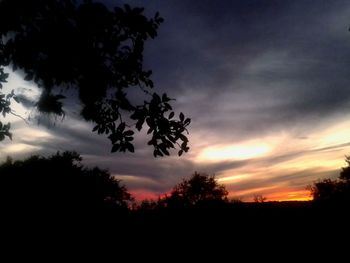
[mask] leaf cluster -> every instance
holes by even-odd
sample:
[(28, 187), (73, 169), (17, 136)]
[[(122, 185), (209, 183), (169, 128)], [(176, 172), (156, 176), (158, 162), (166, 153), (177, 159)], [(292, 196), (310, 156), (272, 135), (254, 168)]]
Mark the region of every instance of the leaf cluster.
[[(143, 62), (144, 47), (147, 40), (155, 38), (163, 18), (157, 13), (151, 18), (144, 16), (144, 8), (135, 8), (125, 5), (112, 9), (97, 1), (53, 0), (2, 0), (0, 4), (0, 69), (7, 67), (24, 72), (24, 79), (35, 83), (43, 91), (36, 105), (39, 112), (64, 116), (64, 101), (70, 99), (61, 94), (67, 89), (76, 89), (80, 101), (82, 118), (95, 124), (93, 131), (107, 136), (112, 144), (112, 151), (134, 152), (133, 140), (135, 131), (140, 131), (143, 125), (147, 124), (149, 133), (152, 137), (148, 144), (154, 147), (154, 156), (168, 155), (171, 148), (179, 147), (179, 155), (189, 150), (186, 127), (191, 123), (181, 112), (177, 120), (170, 104), (171, 99), (165, 94), (161, 96), (152, 91), (154, 84), (151, 78), (152, 71), (144, 69)], [(144, 97), (144, 103), (136, 104), (129, 92), (130, 88), (138, 90), (138, 96)], [(0, 75), (0, 80), (7, 77)]]

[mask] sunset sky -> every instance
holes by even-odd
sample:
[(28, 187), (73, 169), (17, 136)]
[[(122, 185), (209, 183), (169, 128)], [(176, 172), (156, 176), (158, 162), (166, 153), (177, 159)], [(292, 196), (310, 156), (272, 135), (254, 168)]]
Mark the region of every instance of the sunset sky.
[[(350, 1), (265, 0), (217, 1), (189, 1), (161, 0), (157, 1), (125, 1), (132, 5), (146, 7), (145, 14), (152, 15), (158, 10), (165, 20), (155, 40), (147, 42), (145, 53), (145, 67), (153, 70), (153, 79), (158, 93), (166, 92), (175, 99), (174, 105), (177, 112), (183, 112), (193, 120), (189, 130), (190, 152), (179, 158), (175, 151), (170, 157), (154, 158), (143, 132), (135, 139), (135, 153), (110, 153), (111, 146), (108, 139), (91, 132), (93, 125), (80, 120), (78, 103), (67, 99), (65, 120), (38, 116), (31, 103), (41, 93), (32, 83), (22, 80), (19, 75), (12, 73), (5, 90), (9, 91), (13, 89), (22, 96), (22, 105), (12, 103), (16, 112), (27, 119), (27, 123), (13, 116), (7, 119), (12, 122), (13, 141), (5, 140), (0, 143), (0, 159), (4, 159), (9, 155), (16, 159), (39, 153), (46, 154), (67, 150), (76, 150), (83, 156), (85, 165), (108, 168), (113, 175), (120, 179), (137, 198), (154, 198), (168, 191), (183, 178), (189, 177), (195, 171), (216, 174), (219, 182), (225, 184), (232, 197), (250, 201), (255, 194), (261, 194), (269, 200), (304, 200), (311, 197), (305, 187), (320, 178), (338, 176), (341, 167), (345, 165), (344, 158), (350, 151), (350, 31)], [(105, 3), (111, 6), (120, 1), (106, 0)]]

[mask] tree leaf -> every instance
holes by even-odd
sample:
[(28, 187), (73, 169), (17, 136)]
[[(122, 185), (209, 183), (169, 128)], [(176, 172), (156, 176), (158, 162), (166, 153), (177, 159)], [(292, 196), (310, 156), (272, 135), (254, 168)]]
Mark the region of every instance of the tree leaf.
[(30, 73), (26, 75), (24, 79), (24, 80), (29, 81), (31, 81), (33, 79), (33, 75), (34, 74)]
[(165, 92), (162, 96), (162, 101), (165, 102), (169, 102), (170, 100), (170, 99)]
[(147, 132), (147, 134), (148, 134), (152, 133), (153, 129), (154, 128), (149, 128)]
[(181, 112), (179, 116), (181, 122), (185, 121), (184, 120), (184, 114)]
[(165, 106), (167, 110), (172, 110), (172, 108), (170, 104), (166, 103), (164, 103)]
[(157, 93), (153, 93), (153, 99), (158, 105), (161, 101), (161, 98), (160, 97)]
[(120, 149), (120, 145), (118, 144), (114, 144), (112, 147), (111, 152), (115, 152), (119, 150)]
[(123, 123), (120, 123), (117, 129), (119, 130), (117, 131), (123, 132), (124, 131), (126, 126), (125, 122), (121, 122)]
[(141, 131), (142, 127), (144, 123), (144, 119), (141, 119), (143, 120), (139, 120), (136, 124), (136, 127), (138, 131)]
[(134, 147), (131, 143), (127, 143), (126, 146), (127, 150), (133, 153), (134, 151)]
[(20, 101), (18, 97), (16, 96), (14, 96), (13, 99), (18, 103), (20, 103)]
[(134, 131), (130, 130), (127, 131), (122, 134), (125, 136), (130, 136), (134, 135)]

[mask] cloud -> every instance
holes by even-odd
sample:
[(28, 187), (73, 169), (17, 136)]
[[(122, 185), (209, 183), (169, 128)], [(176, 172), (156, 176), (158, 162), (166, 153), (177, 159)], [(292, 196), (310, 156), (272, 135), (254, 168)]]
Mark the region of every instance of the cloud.
[(345, 147), (346, 147), (350, 146), (350, 142), (346, 142), (348, 143), (344, 143), (330, 146), (326, 147), (319, 148), (311, 150), (309, 150), (313, 152), (330, 151), (342, 149)]
[(309, 194), (306, 188), (314, 182), (320, 179), (327, 178), (335, 178), (339, 176), (339, 170), (331, 170), (323, 171), (319, 169), (307, 169), (302, 171), (286, 173), (285, 174), (281, 173), (276, 174), (268, 175), (264, 178), (254, 177), (236, 183), (228, 184), (227, 188), (230, 192), (230, 196), (238, 196), (242, 197), (246, 200), (252, 200), (253, 194), (261, 194), (265, 196), (270, 200), (274, 200), (273, 196), (279, 193), (283, 198), (287, 198), (287, 193), (295, 191), (296, 192), (304, 192), (304, 196)]
[[(209, 130), (214, 127), (221, 133), (230, 133), (233, 129), (239, 138), (248, 132), (251, 137), (256, 131), (263, 132), (295, 125), (302, 125), (306, 119), (320, 119), (336, 111), (343, 110), (349, 100), (349, 84), (348, 75), (349, 61), (343, 58), (350, 57), (349, 48), (345, 45), (343, 35), (347, 35), (347, 30), (341, 31), (337, 34), (325, 27), (327, 22), (340, 23), (332, 26), (346, 29), (345, 21), (334, 20), (340, 8), (349, 11), (349, 6), (344, 2), (333, 5), (318, 6), (308, 3), (285, 2), (271, 1), (263, 6), (258, 2), (223, 2), (219, 4), (192, 2), (184, 4), (179, 4), (172, 13), (163, 5), (158, 6), (168, 17), (164, 26), (165, 36), (161, 34), (148, 58), (161, 88), (179, 94), (179, 107), (193, 117), (195, 130), (205, 129)], [(201, 114), (209, 108), (212, 114), (206, 116)], [(183, 19), (179, 22), (177, 17), (180, 13)]]

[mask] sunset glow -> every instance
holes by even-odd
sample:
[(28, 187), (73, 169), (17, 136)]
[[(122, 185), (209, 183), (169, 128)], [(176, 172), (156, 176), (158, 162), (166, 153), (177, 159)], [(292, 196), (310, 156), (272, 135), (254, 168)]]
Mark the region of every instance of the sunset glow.
[(228, 176), (220, 178), (217, 179), (218, 182), (223, 183), (227, 182), (227, 183), (231, 182), (231, 183), (235, 181), (240, 181), (248, 178), (252, 176), (252, 174), (238, 174), (240, 175)]
[(283, 191), (274, 193), (271, 193), (271, 194), (267, 196), (267, 200), (270, 201), (308, 201), (312, 199), (312, 198), (309, 191), (305, 189), (301, 190), (286, 189), (283, 193)]
[(268, 145), (262, 144), (258, 145), (246, 144), (248, 145), (241, 144), (243, 145), (222, 146), (214, 147), (210, 147), (202, 151), (197, 158), (201, 161), (214, 161), (235, 160), (241, 160), (258, 157), (268, 153), (270, 149)]
[(3, 153), (8, 155), (12, 155), (18, 153), (23, 153), (27, 152), (28, 153), (41, 148), (33, 146), (26, 144), (22, 144), (20, 143), (18, 144), (8, 145), (10, 146), (6, 147), (6, 150), (3, 150)]
[[(4, 71), (10, 73), (7, 83), (3, 83), (2, 94), (9, 94), (13, 89), (18, 101), (11, 100), (11, 109), (15, 114), (0, 115), (2, 123), (11, 122), (12, 140), (6, 139), (0, 143), (0, 162), (10, 156), (14, 159), (22, 159), (34, 154), (48, 155), (61, 151), (77, 151), (89, 167), (97, 166), (108, 170), (134, 193), (137, 199), (156, 197), (160, 194), (167, 193), (184, 178), (189, 178), (195, 171), (217, 176), (217, 180), (228, 189), (230, 197), (238, 197), (248, 201), (255, 195), (264, 195), (269, 200), (309, 200), (310, 196), (306, 186), (322, 178), (336, 178), (344, 164), (344, 157), (350, 154), (350, 78), (348, 73), (350, 52), (350, 35), (348, 31), (350, 12), (350, 3), (345, 0), (333, 5), (331, 0), (319, 5), (309, 1), (274, 1), (265, 4), (243, 1), (214, 1), (203, 4), (198, 1), (153, 1), (140, 1), (149, 14), (157, 12), (164, 14), (165, 22), (160, 25), (161, 34), (145, 45), (144, 63), (153, 73), (150, 77), (154, 83), (154, 92), (168, 95), (175, 100), (169, 102), (174, 109), (172, 120), (178, 119), (180, 111), (192, 120), (188, 128), (189, 152), (178, 156), (177, 150), (170, 150), (170, 156), (153, 158), (153, 145), (146, 145), (152, 137), (146, 122), (139, 134), (132, 120), (126, 127), (135, 132), (133, 140), (134, 153), (111, 153), (112, 146), (107, 134), (92, 132), (96, 123), (86, 122), (81, 115), (81, 102), (76, 87), (54, 87), (51, 93), (65, 95), (62, 100), (65, 117), (51, 121), (38, 114), (36, 103), (42, 91), (33, 81), (25, 81), (22, 70), (12, 72), (8, 66)], [(137, 101), (143, 97), (133, 87), (125, 90), (130, 101)], [(122, 112), (123, 121), (128, 122), (129, 112)], [(110, 5), (113, 1), (101, 1)], [(164, 116), (172, 115), (167, 111)]]

